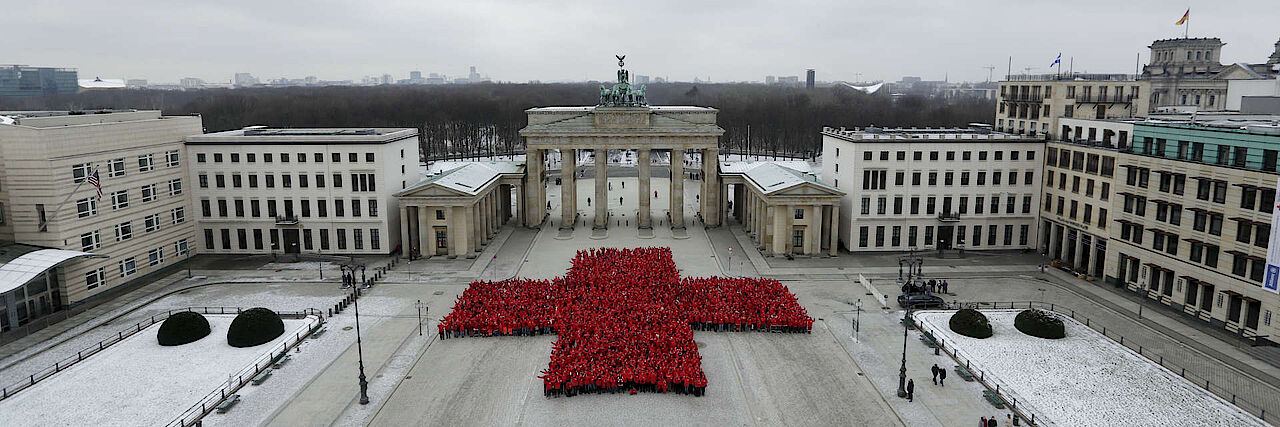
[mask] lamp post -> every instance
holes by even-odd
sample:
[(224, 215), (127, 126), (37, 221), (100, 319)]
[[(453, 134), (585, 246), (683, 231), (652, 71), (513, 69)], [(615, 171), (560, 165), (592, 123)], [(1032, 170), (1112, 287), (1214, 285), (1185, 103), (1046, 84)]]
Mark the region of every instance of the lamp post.
[(421, 300), (417, 300), (416, 304), (418, 314), (419, 334), (421, 336), (423, 335), (422, 316), (422, 310), (424, 305)]
[[(359, 403), (362, 405), (369, 404), (369, 399), (367, 393), (367, 387), (368, 385), (364, 369), (362, 353), (362, 345), (361, 332), (359, 320), (358, 301), (358, 297), (353, 298), (354, 304), (356, 324), (359, 371), (358, 379), (360, 388), (360, 398)], [(353, 293), (358, 295), (358, 290), (353, 290)]]
[(903, 351), (899, 373), (899, 381), (897, 394), (899, 398), (904, 398), (908, 395), (905, 389), (906, 377), (906, 354), (908, 334), (908, 325), (906, 320), (910, 318), (911, 305), (908, 305), (903, 323), (904, 329)]
[[(367, 281), (365, 273), (366, 266), (364, 265), (360, 265), (359, 267), (361, 274), (361, 286), (365, 286), (363, 285), (368, 282)], [(354, 273), (354, 268), (353, 270), (353, 275)]]
[(858, 339), (858, 337), (860, 330), (860, 313), (862, 309), (863, 304), (860, 298), (855, 302), (856, 311), (854, 327), (854, 335), (855, 343)]
[(186, 256), (187, 278), (190, 279), (193, 277), (192, 275), (191, 258), (191, 251), (188, 246), (185, 251), (186, 252)]

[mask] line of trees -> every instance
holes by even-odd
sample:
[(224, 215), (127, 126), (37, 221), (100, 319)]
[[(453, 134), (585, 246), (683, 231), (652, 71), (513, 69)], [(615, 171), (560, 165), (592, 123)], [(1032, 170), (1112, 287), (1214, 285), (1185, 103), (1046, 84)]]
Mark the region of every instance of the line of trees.
[[(525, 109), (543, 106), (594, 105), (598, 100), (598, 83), (572, 84), (493, 84), (414, 86), (249, 88), (187, 91), (134, 90), (92, 91), (78, 94), (30, 98), (0, 98), (0, 110), (86, 110), (110, 108), (162, 109), (165, 114), (201, 114), (207, 132), (235, 129), (253, 125), (280, 127), (414, 127), (420, 129), (423, 155), (430, 158), (500, 154), (524, 151), (518, 132), (526, 123)], [(722, 150), (777, 154), (809, 155), (820, 151), (821, 126), (846, 127), (878, 126), (907, 127), (963, 126), (972, 122), (991, 122), (995, 101), (979, 99), (929, 99), (912, 95), (866, 94), (840, 85), (813, 89), (775, 85), (669, 83), (648, 85), (647, 98), (652, 105), (695, 105), (719, 108), (718, 123), (726, 131), (720, 142)]]

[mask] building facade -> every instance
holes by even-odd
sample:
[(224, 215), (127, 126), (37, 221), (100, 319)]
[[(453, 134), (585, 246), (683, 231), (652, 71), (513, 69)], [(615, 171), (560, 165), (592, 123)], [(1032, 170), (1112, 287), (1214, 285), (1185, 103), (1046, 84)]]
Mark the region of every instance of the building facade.
[(1232, 63), (1225, 66), (1221, 61), (1221, 48), (1226, 45), (1218, 38), (1182, 38), (1176, 39), (1155, 40), (1150, 46), (1150, 63), (1143, 68), (1142, 79), (1151, 82), (1152, 108), (1164, 110), (1209, 110), (1240, 109), (1229, 102), (1228, 91), (1229, 82), (1235, 80), (1263, 80), (1276, 77), (1277, 72), (1273, 67), (1280, 62), (1280, 40), (1275, 45), (1275, 49), (1265, 63)]
[(741, 224), (763, 254), (767, 256), (835, 256), (838, 252), (839, 218), (843, 192), (819, 180), (812, 174), (775, 162), (721, 162), (718, 166), (721, 184), (727, 197), (726, 215)]
[(516, 162), (475, 162), (462, 164), (458, 167), (427, 178), (394, 195), (398, 197), (401, 239), (407, 249), (402, 255), (412, 258), (442, 256), (450, 258), (474, 258), (509, 220), (516, 219), (518, 224), (524, 222), (525, 209), (515, 208), (513, 203), (522, 200), (525, 166)]
[(22, 97), (51, 95), (74, 94), (79, 90), (78, 75), (76, 69), (45, 67), (35, 67), (23, 65), (0, 65), (0, 97)]
[(903, 251), (915, 249), (1007, 249), (1035, 247), (1040, 203), (1041, 167), (1045, 143), (1043, 139), (992, 132), (988, 129), (891, 129), (871, 128), (855, 130), (824, 128), (822, 181), (845, 193), (839, 209), (839, 241), (852, 251)]
[(1146, 117), (1150, 107), (1150, 82), (1138, 80), (1136, 75), (1118, 74), (1084, 74), (1076, 73), (1061, 75), (1014, 75), (999, 83), (996, 107), (995, 129), (1001, 132), (1043, 138), (1058, 138), (1061, 131), (1059, 119), (1076, 117), (1098, 119)]
[[(6, 124), (0, 124), (0, 152), (4, 161), (0, 173), (0, 212), (0, 239), (38, 247), (96, 254), (58, 268), (55, 307), (66, 307), (121, 286), (187, 258), (194, 243), (190, 207), (191, 194), (185, 166), (183, 137), (203, 130), (200, 116), (162, 116), (159, 111), (104, 111), (86, 114), (59, 112), (27, 112), (9, 115)], [(101, 197), (93, 183), (95, 174), (101, 185)]]
[(1277, 154), (1280, 149), (1280, 126), (1273, 124), (1218, 127), (1190, 124), (1156, 123), (1135, 123), (1133, 151), (1118, 151), (1113, 199), (1113, 221), (1106, 264), (1106, 280), (1175, 308), (1188, 315), (1247, 337), (1276, 337), (1280, 323), (1272, 317), (1280, 310), (1280, 296), (1261, 289), (1278, 177)]
[(1100, 278), (1104, 270), (1111, 225), (1113, 189), (1116, 167), (1117, 149), (1096, 140), (1081, 139), (1074, 141), (1052, 141), (1047, 144), (1045, 160), (1040, 233), (1040, 252), (1074, 271)]
[(394, 194), (418, 181), (418, 132), (414, 129), (278, 129), (254, 127), (186, 137), (189, 179), (192, 184), (192, 216), (196, 224), (196, 234), (202, 253), (262, 254), (271, 253), (388, 254), (400, 245), (400, 219)]

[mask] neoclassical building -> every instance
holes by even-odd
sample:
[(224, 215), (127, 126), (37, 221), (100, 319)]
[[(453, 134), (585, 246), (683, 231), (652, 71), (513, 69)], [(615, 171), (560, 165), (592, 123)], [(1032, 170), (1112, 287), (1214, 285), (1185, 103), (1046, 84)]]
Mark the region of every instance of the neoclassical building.
[[(842, 192), (819, 182), (813, 175), (768, 162), (744, 163), (718, 163), (718, 139), (725, 131), (715, 123), (718, 110), (703, 106), (647, 106), (644, 85), (630, 86), (627, 70), (618, 70), (618, 82), (611, 88), (601, 87), (600, 103), (594, 106), (533, 108), (526, 111), (529, 124), (520, 131), (526, 147), (525, 162), (474, 162), (434, 175), (396, 194), (399, 202), (402, 236), (408, 254), (415, 256), (474, 257), (505, 223), (514, 220), (526, 227), (539, 228), (552, 216), (547, 196), (547, 157), (561, 158), (560, 221), (555, 222), (563, 233), (572, 232), (578, 218), (577, 159), (583, 150), (591, 150), (602, 166), (610, 150), (636, 150), (638, 181), (634, 195), (639, 201), (636, 225), (642, 233), (652, 235), (654, 209), (667, 211), (670, 221), (658, 221), (680, 236), (688, 223), (685, 217), (685, 180), (694, 176), (701, 188), (697, 195), (699, 224), (716, 228), (732, 218), (751, 231), (765, 255), (815, 255), (835, 252), (834, 236), (838, 234), (838, 206)], [(670, 154), (670, 207), (652, 207), (651, 169), (656, 151)], [(610, 228), (609, 204), (599, 202), (608, 198), (608, 167), (594, 168), (595, 194), (593, 234)], [(693, 170), (686, 170), (686, 155), (701, 163)]]

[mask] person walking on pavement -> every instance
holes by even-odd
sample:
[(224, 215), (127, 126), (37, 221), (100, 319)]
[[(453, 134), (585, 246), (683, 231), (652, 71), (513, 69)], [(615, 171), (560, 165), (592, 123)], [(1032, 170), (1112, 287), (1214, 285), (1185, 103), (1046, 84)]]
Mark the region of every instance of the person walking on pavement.
[(982, 416), (980, 422), (980, 427), (986, 427), (987, 423), (987, 418), (984, 416)]
[(945, 387), (945, 379), (947, 375), (945, 368), (939, 368), (938, 371), (938, 379), (939, 385)]
[(997, 427), (998, 423), (996, 417), (993, 415), (987, 419), (987, 427)]
[(587, 203), (590, 208), (591, 205), (591, 199), (589, 196), (587, 199)]
[(913, 379), (908, 380), (906, 387), (907, 397), (909, 402), (913, 402), (914, 390), (914, 383)]
[(944, 281), (942, 287), (942, 293), (944, 294), (948, 294), (948, 285), (946, 281)]
[(939, 367), (935, 363), (931, 368), (933, 382), (936, 386), (938, 383)]

